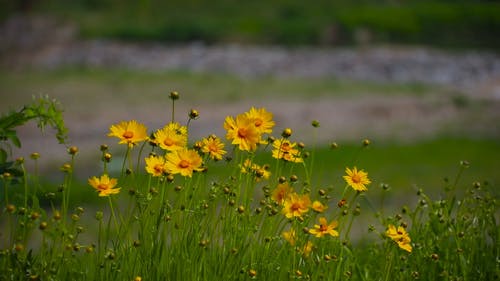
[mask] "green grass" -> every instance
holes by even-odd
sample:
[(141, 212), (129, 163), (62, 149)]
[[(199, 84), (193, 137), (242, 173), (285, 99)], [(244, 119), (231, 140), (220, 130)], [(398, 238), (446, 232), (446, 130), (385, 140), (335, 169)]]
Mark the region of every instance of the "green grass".
[[(395, 1), (364, 1), (353, 3), (349, 1), (333, 1), (319, 0), (306, 4), (290, 1), (206, 1), (159, 1), (155, 0), (137, 1), (96, 1), (90, 0), (70, 1), (53, 0), (36, 3), (33, 7), (34, 11), (51, 14), (76, 22), (80, 27), (83, 36), (113, 38), (124, 40), (149, 40), (173, 42), (182, 42), (200, 40), (210, 43), (228, 41), (293, 45), (314, 44), (351, 44), (356, 42), (356, 33), (361, 29), (369, 29), (375, 42), (383, 42), (423, 44), (456, 48), (473, 47), (498, 48), (500, 41), (496, 35), (500, 25), (500, 5), (493, 1), (407, 1), (403, 3)], [(15, 2), (8, 2), (0, 15), (4, 18), (13, 13), (16, 7)]]
[[(314, 79), (302, 78), (286, 78), (260, 77), (244, 79), (229, 75), (180, 72), (163, 72), (131, 71), (115, 69), (106, 70), (90, 69), (60, 69), (51, 71), (34, 71), (12, 72), (4, 70), (0, 71), (0, 96), (2, 100), (0, 110), (4, 111), (11, 107), (29, 102), (33, 95), (47, 94), (65, 104), (71, 104), (77, 102), (102, 101), (132, 104), (146, 104), (152, 100), (164, 99), (171, 90), (177, 89), (183, 93), (183, 103), (188, 104), (192, 102), (215, 103), (237, 101), (242, 99), (281, 98), (299, 100), (304, 98), (333, 97), (356, 97), (372, 95), (399, 95), (422, 96), (430, 94), (449, 94), (445, 88), (421, 84), (405, 84), (366, 82), (343, 80), (332, 78), (318, 78)], [(138, 98), (138, 93), (142, 95)]]

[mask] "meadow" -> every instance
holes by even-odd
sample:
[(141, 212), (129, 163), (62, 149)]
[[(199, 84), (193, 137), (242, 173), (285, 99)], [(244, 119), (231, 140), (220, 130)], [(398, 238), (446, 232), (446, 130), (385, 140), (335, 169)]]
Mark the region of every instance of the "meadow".
[[(323, 143), (310, 138), (304, 143), (290, 124), (279, 124), (270, 110), (249, 105), (247, 111), (227, 114), (222, 124), (213, 124), (213, 129), (223, 126), (223, 133), (195, 137), (195, 124), (205, 117), (196, 109), (180, 110), (184, 95), (175, 91), (163, 95), (164, 125), (149, 129), (136, 117), (110, 122), (102, 133), (101, 144), (93, 148), (100, 154), (94, 160), (100, 169), (82, 180), (83, 166), (79, 162), (85, 152), (69, 142), (60, 105), (48, 98), (36, 99), (23, 108), (2, 116), (2, 209), (0, 216), (2, 222), (0, 264), (4, 273), (0, 280), (212, 280), (287, 280), (294, 279), (317, 280), (494, 280), (499, 278), (498, 252), (499, 248), (497, 175), (499, 145), (496, 140), (443, 137), (421, 142), (393, 143), (387, 141), (379, 143), (369, 139)], [(54, 129), (66, 157), (53, 172), (61, 175), (59, 183), (45, 179), (49, 172), (40, 165), (46, 156), (42, 150), (14, 158), (9, 151), (25, 141), (16, 137), (22, 122), (34, 122)], [(325, 127), (319, 120), (306, 121), (310, 135), (319, 134)], [(22, 87), (18, 83), (6, 84), (11, 89)], [(351, 87), (342, 83), (333, 87)]]

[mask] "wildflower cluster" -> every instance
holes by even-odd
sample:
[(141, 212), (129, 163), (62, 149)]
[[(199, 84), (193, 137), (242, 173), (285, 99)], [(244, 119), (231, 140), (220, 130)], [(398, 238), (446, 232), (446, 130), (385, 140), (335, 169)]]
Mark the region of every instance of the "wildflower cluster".
[[(63, 183), (44, 194), (44, 205), (38, 198), (41, 185), (37, 176), (23, 178), (21, 191), (11, 188), (19, 184), (8, 170), (0, 174), (0, 182), (5, 194), (1, 199), (0, 222), (7, 227), (1, 230), (0, 258), (1, 280), (245, 280), (249, 279), (276, 280), (302, 279), (309, 280), (412, 280), (416, 279), (431, 280), (494, 280), (499, 274), (495, 247), (498, 243), (498, 202), (486, 186), (476, 183), (468, 191), (469, 197), (458, 200), (454, 184), (446, 187), (447, 197), (434, 201), (421, 190), (417, 192), (418, 202), (413, 209), (405, 205), (397, 215), (387, 215), (372, 201), (375, 193), (387, 194), (390, 189), (384, 184), (377, 190), (367, 172), (353, 163), (339, 171), (327, 171), (331, 184), (318, 183), (313, 165), (314, 151), (308, 151), (305, 143), (293, 140), (293, 129), (285, 128), (276, 136), (273, 114), (265, 109), (252, 107), (246, 112), (226, 118), (224, 122), (225, 136), (210, 135), (197, 140), (190, 140), (190, 123), (203, 117), (198, 110), (190, 109), (186, 125), (175, 121), (174, 104), (180, 97), (177, 92), (171, 92), (172, 119), (160, 129), (151, 130), (137, 120), (125, 121), (110, 126), (108, 136), (116, 139), (124, 154), (117, 157), (108, 144), (100, 147), (102, 172), (87, 179), (86, 189), (95, 191), (94, 200), (104, 200), (88, 208), (96, 211), (88, 217), (86, 208), (74, 203), (78, 199), (69, 195), (75, 187), (75, 158), (80, 154), (77, 147), (68, 147), (69, 162), (62, 164)], [(24, 159), (16, 159), (15, 166), (25, 172)], [(368, 239), (353, 238), (364, 233), (361, 228), (368, 230)], [(41, 155), (33, 153), (30, 159), (37, 164)], [(376, 221), (367, 227), (368, 216), (374, 215)], [(370, 145), (370, 140), (363, 140), (360, 151)], [(319, 128), (319, 121), (312, 121), (312, 130)], [(422, 271), (421, 264), (429, 265), (427, 271)], [(366, 206), (372, 211), (362, 212)], [(334, 142), (330, 147), (339, 149)]]

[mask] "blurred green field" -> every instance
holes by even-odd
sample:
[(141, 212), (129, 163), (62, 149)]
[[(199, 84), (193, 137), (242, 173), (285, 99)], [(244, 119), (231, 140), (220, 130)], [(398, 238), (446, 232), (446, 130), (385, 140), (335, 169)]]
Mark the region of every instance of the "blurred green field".
[[(239, 100), (251, 106), (253, 101), (259, 100), (263, 104), (268, 99), (289, 99), (302, 100), (306, 98), (357, 98), (383, 96), (396, 97), (423, 97), (449, 94), (449, 90), (441, 87), (426, 85), (393, 84), (326, 79), (308, 79), (266, 78), (244, 79), (219, 74), (198, 74), (182, 72), (145, 72), (121, 70), (69, 69), (61, 69), (52, 71), (1, 71), (0, 80), (0, 109), (3, 114), (10, 109), (18, 109), (25, 103), (30, 102), (33, 95), (46, 94), (61, 101), (67, 117), (74, 120), (86, 112), (101, 114), (107, 110), (114, 112), (126, 111), (128, 118), (137, 118), (133, 114), (146, 108), (163, 107), (166, 113), (170, 110), (167, 95), (172, 88), (182, 92), (182, 104), (217, 104)], [(403, 141), (372, 138), (372, 145), (360, 151), (362, 138), (371, 136), (359, 136), (359, 140), (338, 140), (339, 148), (332, 151), (326, 143), (318, 143), (314, 154), (313, 183), (316, 187), (330, 187), (335, 190), (343, 187), (342, 175), (346, 166), (357, 166), (368, 171), (373, 181), (370, 192), (378, 196), (381, 182), (389, 184), (393, 191), (394, 198), (413, 193), (420, 187), (432, 194), (439, 194), (445, 184), (445, 178), (452, 182), (459, 169), (459, 162), (466, 159), (470, 164), (459, 183), (462, 188), (468, 186), (475, 181), (497, 185), (500, 181), (500, 143), (497, 138), (480, 135), (451, 135), (440, 133), (430, 138)], [(86, 180), (99, 165), (98, 143), (108, 143), (116, 156), (113, 166), (120, 167), (119, 147), (106, 137), (106, 127), (102, 131), (92, 128), (88, 131), (96, 135), (96, 146), (90, 149), (92, 156), (85, 150), (78, 156), (77, 163), (82, 171), (74, 173), (78, 183), (72, 194), (76, 198), (95, 198), (93, 190), (86, 184)], [(49, 177), (56, 182), (47, 183), (47, 191), (55, 191), (58, 185), (57, 178), (62, 176), (58, 169), (63, 163), (46, 162), (50, 170), (45, 172), (57, 175)], [(211, 169), (210, 177), (222, 179), (228, 176), (222, 163), (216, 163)], [(258, 158), (263, 163), (274, 163), (269, 154)], [(304, 177), (299, 166), (295, 170), (299, 176)], [(313, 144), (307, 142), (307, 149), (312, 152)], [(111, 120), (103, 119), (101, 123), (110, 125)], [(305, 119), (307, 127), (310, 121)], [(293, 136), (300, 140), (302, 136)], [(211, 124), (215, 127), (221, 124)], [(64, 152), (62, 145), (60, 151)]]
[(75, 22), (79, 26), (84, 37), (99, 38), (111, 38), (134, 41), (146, 40), (177, 42), (203, 41), (208, 43), (231, 42), (295, 45), (312, 44), (320, 44), (349, 45), (366, 41), (411, 44), (424, 44), (454, 48), (480, 47), (494, 49), (500, 46), (498, 34), (500, 27), (500, 4), (496, 1), (474, 1), (470, 0), (450, 1), (378, 1), (370, 0), (353, 2), (344, 0), (329, 1), (319, 0), (305, 3), (298, 1), (230, 1), (226, 0), (216, 1), (163, 1), (153, 0), (129, 1), (105, 0), (101, 1), (89, 0), (68, 1), (56, 0), (45, 1), (4, 1), (0, 18), (5, 18), (20, 10), (49, 14)]

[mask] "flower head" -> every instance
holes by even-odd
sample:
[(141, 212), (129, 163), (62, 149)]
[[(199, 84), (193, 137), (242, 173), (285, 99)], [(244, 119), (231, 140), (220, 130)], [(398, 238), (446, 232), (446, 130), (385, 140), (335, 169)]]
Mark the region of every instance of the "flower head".
[(292, 228), (288, 231), (286, 231), (282, 232), (282, 237), (287, 241), (291, 244), (290, 245), (294, 246), (296, 241), (296, 234), (294, 229)]
[(320, 213), (324, 212), (324, 211), (329, 207), (323, 204), (319, 201), (314, 201), (312, 204), (312, 209), (317, 212)]
[(256, 150), (258, 144), (261, 140), (261, 135), (257, 129), (255, 125), (255, 121), (249, 118), (245, 115), (238, 115), (235, 119), (229, 116), (225, 118), (224, 127), (227, 130), (226, 139), (231, 140), (233, 145), (238, 145), (239, 149), (245, 151), (252, 151)]
[(110, 126), (110, 131), (108, 134), (109, 137), (117, 137), (120, 139), (119, 144), (127, 144), (131, 146), (148, 139), (147, 128), (142, 124), (134, 120), (129, 121), (123, 121), (118, 124)]
[(399, 247), (404, 250), (410, 252), (412, 252), (411, 240), (408, 233), (406, 231), (402, 226), (398, 226), (397, 228), (393, 225), (392, 224), (388, 226), (388, 228), (385, 234), (398, 244)]
[(343, 176), (344, 179), (347, 183), (350, 186), (354, 189), (358, 191), (365, 191), (367, 190), (366, 185), (370, 184), (371, 182), (368, 178), (368, 174), (362, 170), (358, 171), (356, 167), (355, 166), (352, 170), (348, 168), (346, 168), (346, 174), (348, 175)]
[(163, 128), (155, 132), (154, 135), (155, 143), (163, 149), (169, 151), (173, 151), (185, 148), (187, 144), (188, 133), (187, 132), (187, 127), (181, 125), (177, 123), (170, 123)]
[(94, 188), (95, 188), (101, 197), (108, 196), (112, 194), (116, 194), (120, 192), (120, 188), (114, 188), (117, 184), (117, 179), (111, 178), (109, 178), (107, 174), (103, 174), (100, 178), (94, 177), (88, 179), (88, 183)]
[(313, 249), (314, 245), (311, 241), (307, 241), (304, 245), (300, 250), (300, 252), (304, 258), (310, 257), (309, 256)]
[(281, 138), (283, 139), (276, 140), (273, 142), (273, 146), (272, 157), (278, 159), (282, 159), (286, 161), (298, 163), (304, 162), (300, 154), (300, 152), (296, 147), (295, 149), (296, 143), (291, 142), (287, 139)]
[(181, 150), (177, 150), (167, 154), (166, 157), (167, 162), (166, 165), (167, 171), (172, 174), (181, 174), (182, 176), (186, 176), (191, 177), (194, 171), (201, 171), (202, 160), (198, 153), (194, 150), (182, 149)]
[(208, 137), (201, 140), (201, 150), (202, 152), (207, 154), (214, 160), (221, 160), (223, 156), (227, 153), (224, 149), (224, 144), (219, 138), (214, 135), (212, 135)]
[(269, 112), (267, 112), (265, 108), (255, 109), (257, 108), (252, 107), (249, 111), (245, 113), (246, 117), (251, 120), (253, 120), (255, 126), (260, 134), (268, 134), (272, 133), (272, 128), (274, 127), (275, 123), (272, 119), (273, 118), (273, 114)]
[(282, 211), (284, 215), (288, 218), (297, 217), (301, 217), (304, 213), (308, 212), (310, 204), (311, 204), (309, 196), (307, 194), (301, 195), (296, 194), (298, 193), (291, 193), (285, 200), (283, 204), (284, 206)]
[(278, 184), (276, 188), (272, 193), (271, 198), (276, 202), (280, 204), (283, 204), (285, 200), (288, 196), (290, 194), (294, 191), (293, 190), (287, 182), (279, 184)]
[(153, 176), (156, 177), (163, 176), (166, 171), (166, 161), (165, 157), (162, 157), (153, 155), (147, 158), (145, 158), (146, 166), (145, 168), (147, 172), (148, 173)]
[(309, 230), (309, 232), (317, 237), (323, 237), (323, 236), (328, 234), (334, 237), (339, 236), (339, 234), (335, 229), (338, 225), (338, 221), (332, 221), (329, 225), (328, 223), (326, 219), (327, 218), (321, 217), (319, 219), (319, 224), (315, 224), (313, 228)]

